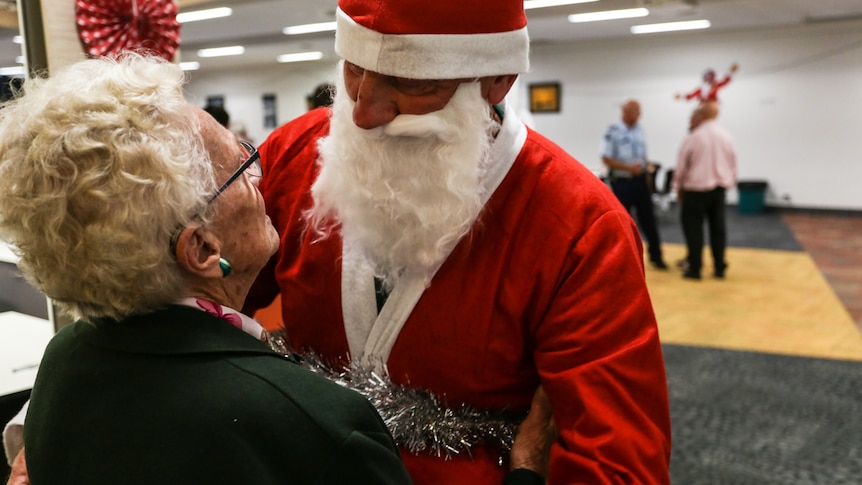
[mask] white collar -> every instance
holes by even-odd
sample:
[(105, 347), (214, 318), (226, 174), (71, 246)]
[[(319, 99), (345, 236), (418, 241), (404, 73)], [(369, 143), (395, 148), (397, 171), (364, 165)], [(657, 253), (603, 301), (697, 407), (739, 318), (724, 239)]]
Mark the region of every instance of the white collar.
[(267, 342), (267, 333), (257, 321), (250, 317), (238, 311), (202, 298), (194, 297), (188, 297), (178, 301), (177, 304), (198, 309), (226, 321), (235, 327), (250, 335), (256, 339), (263, 342)]

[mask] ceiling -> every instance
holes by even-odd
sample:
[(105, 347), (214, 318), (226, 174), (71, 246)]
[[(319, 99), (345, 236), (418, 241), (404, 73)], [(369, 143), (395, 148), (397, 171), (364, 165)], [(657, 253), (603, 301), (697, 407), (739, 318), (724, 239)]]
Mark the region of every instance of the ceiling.
[[(630, 37), (629, 27), (638, 24), (707, 19), (712, 23), (712, 31), (788, 26), (812, 22), (825, 22), (849, 19), (862, 19), (862, 0), (601, 0), (594, 2), (567, 6), (528, 10), (529, 30), (533, 44), (572, 42)], [(281, 32), (285, 26), (333, 20), (337, 0), (178, 0), (181, 12), (224, 6), (233, 8), (232, 17), (182, 24), (181, 61), (200, 61), (201, 71), (255, 67), (275, 64), (277, 55), (314, 50), (325, 52), (323, 62), (332, 62), (335, 58), (332, 33), (285, 36)], [(0, 66), (13, 66), (21, 46), (12, 43), (12, 36), (18, 33), (14, 13), (3, 12), (5, 0), (0, 0), (0, 28)], [(643, 18), (575, 24), (566, 21), (567, 14), (620, 9), (647, 6), (651, 15)], [(200, 59), (195, 53), (199, 48), (243, 45), (247, 49), (242, 56)], [(672, 33), (647, 35), (680, 35)]]

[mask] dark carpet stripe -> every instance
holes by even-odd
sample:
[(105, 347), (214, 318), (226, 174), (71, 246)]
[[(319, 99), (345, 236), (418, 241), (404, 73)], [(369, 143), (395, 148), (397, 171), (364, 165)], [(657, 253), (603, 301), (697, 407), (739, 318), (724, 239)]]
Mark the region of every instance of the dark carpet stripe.
[[(784, 222), (781, 216), (781, 211), (767, 208), (762, 214), (740, 214), (736, 206), (728, 206), (726, 210), (728, 241), (728, 246), (793, 251), (802, 251), (803, 249), (791, 230)], [(679, 217), (679, 204), (673, 204), (667, 211), (657, 210), (657, 218), (662, 242), (685, 244)], [(705, 224), (704, 229), (705, 240), (708, 244), (708, 232)]]

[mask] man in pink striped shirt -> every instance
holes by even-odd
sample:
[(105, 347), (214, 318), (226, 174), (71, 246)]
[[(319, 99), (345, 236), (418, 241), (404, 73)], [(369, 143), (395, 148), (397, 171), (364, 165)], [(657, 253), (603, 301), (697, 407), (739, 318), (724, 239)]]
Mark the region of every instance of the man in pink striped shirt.
[(697, 280), (701, 279), (702, 256), (704, 241), (703, 228), (704, 220), (708, 221), (715, 278), (723, 278), (727, 267), (725, 252), (727, 237), (725, 215), (725, 200), (726, 190), (735, 184), (737, 171), (736, 152), (732, 138), (728, 131), (717, 123), (718, 108), (716, 103), (703, 103), (691, 115), (690, 133), (682, 142), (672, 184), (681, 204), (681, 221), (688, 251), (687, 263), (682, 277)]

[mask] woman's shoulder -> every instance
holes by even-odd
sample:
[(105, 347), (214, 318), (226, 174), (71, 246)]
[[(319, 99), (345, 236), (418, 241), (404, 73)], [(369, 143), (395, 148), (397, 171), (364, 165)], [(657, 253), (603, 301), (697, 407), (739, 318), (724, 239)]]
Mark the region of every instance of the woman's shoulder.
[(317, 373), (311, 371), (284, 357), (275, 354), (271, 356), (243, 356), (230, 358), (230, 365), (247, 374), (249, 378), (258, 381), (259, 388), (268, 390), (260, 396), (264, 399), (284, 399), (286, 407), (301, 408), (309, 418), (322, 423), (343, 424), (352, 423), (356, 425), (363, 423), (377, 429), (377, 414), (366, 398), (357, 392), (342, 386)]

